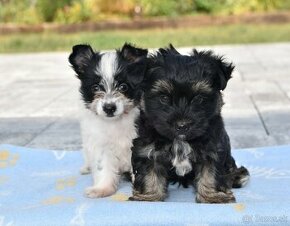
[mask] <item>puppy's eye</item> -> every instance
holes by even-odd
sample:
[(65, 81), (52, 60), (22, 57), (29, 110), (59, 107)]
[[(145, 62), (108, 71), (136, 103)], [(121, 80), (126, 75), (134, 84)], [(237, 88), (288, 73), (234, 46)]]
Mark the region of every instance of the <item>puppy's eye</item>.
[(128, 89), (128, 85), (126, 83), (122, 83), (119, 87), (120, 88), (118, 88), (120, 92), (126, 92)]
[(92, 90), (95, 92), (102, 90), (101, 89), (100, 85), (97, 85), (97, 84), (93, 86)]
[(191, 101), (191, 103), (198, 103), (200, 104), (204, 101), (204, 97), (201, 95), (197, 95), (193, 97)]
[(170, 102), (170, 98), (169, 97), (165, 95), (161, 95), (160, 98), (160, 102), (164, 104), (168, 104)]

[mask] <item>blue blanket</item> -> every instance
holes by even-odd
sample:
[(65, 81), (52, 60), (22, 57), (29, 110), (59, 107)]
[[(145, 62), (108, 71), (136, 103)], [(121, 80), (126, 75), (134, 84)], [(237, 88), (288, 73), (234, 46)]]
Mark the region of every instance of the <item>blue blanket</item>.
[(230, 225), (290, 225), (290, 146), (234, 150), (233, 154), (237, 161), (248, 167), (251, 174), (251, 182), (243, 189), (233, 189), (238, 203), (233, 204), (195, 204), (193, 189), (189, 188), (185, 189), (177, 186), (170, 186), (168, 199), (164, 202), (134, 202), (126, 201), (131, 193), (131, 185), (127, 182), (122, 182), (117, 193), (111, 197), (98, 199), (89, 199), (84, 197), (83, 192), (86, 187), (92, 184), (92, 179), (90, 175), (83, 176), (79, 175), (79, 169), (82, 163), (81, 152), (72, 152), (45, 150), (38, 150), (8, 145), (0, 145), (0, 225), (38, 225), (137, 225), (186, 225), (190, 226), (219, 225), (223, 226)]

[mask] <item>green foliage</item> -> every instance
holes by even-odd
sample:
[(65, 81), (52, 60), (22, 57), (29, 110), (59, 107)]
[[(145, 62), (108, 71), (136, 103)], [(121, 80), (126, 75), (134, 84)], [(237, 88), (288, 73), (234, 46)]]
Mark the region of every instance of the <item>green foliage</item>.
[(265, 12), (275, 10), (290, 9), (290, 0), (194, 0), (195, 7), (196, 11), (200, 12), (211, 13), (236, 14), (240, 14), (250, 12)]
[(57, 12), (57, 10), (66, 6), (70, 6), (74, 0), (37, 0), (36, 3), (36, 8), (39, 12), (43, 18), (43, 20), (49, 22), (53, 21)]
[(140, 0), (139, 3), (143, 10), (144, 15), (149, 16), (172, 16), (176, 15), (183, 14), (193, 11), (193, 1), (191, 0), (184, 0), (180, 1), (172, 0), (165, 0), (167, 1), (161, 0)]
[(22, 23), (33, 24), (37, 23), (42, 20), (41, 19), (34, 6), (34, 4), (32, 4), (31, 0), (25, 0), (21, 1), (17, 0), (10, 0), (8, 1), (0, 1), (0, 22), (9, 22)]
[(241, 14), (251, 12), (264, 12), (276, 10), (290, 10), (290, 0), (0, 0), (0, 23), (8, 23), (6, 22), (18, 23), (35, 24), (44, 22), (75, 23), (87, 21), (96, 21), (106, 19), (112, 19), (129, 18), (133, 16), (136, 6), (141, 7), (141, 16), (147, 17), (162, 16), (174, 16), (199, 13), (216, 14)]
[(290, 41), (290, 23), (287, 24), (248, 25), (244, 24), (236, 25), (227, 25), (222, 27), (222, 33), (220, 26), (190, 28), (168, 29), (156, 29), (111, 31), (85, 32), (71, 34), (67, 33), (64, 34), (54, 33), (23, 34), (7, 35), (0, 36), (0, 53), (7, 52), (25, 52), (54, 51), (71, 51), (71, 47), (76, 44), (83, 43), (90, 43), (95, 49), (100, 50), (119, 48), (125, 41), (139, 44), (143, 47), (154, 48), (164, 46), (171, 42), (176, 46), (186, 46), (209, 45), (217, 44), (240, 43), (282, 42)]
[(58, 10), (56, 13), (55, 20), (56, 22), (65, 23), (75, 23), (88, 21), (90, 19), (90, 15), (92, 14), (91, 10), (86, 3), (87, 2), (79, 2), (75, 1), (70, 7), (66, 7), (58, 9)]
[(219, 7), (224, 4), (224, 1), (218, 0), (195, 0), (194, 3), (195, 3), (195, 7), (196, 11), (202, 12), (211, 13), (218, 10)]
[(35, 8), (31, 7), (28, 8), (16, 14), (15, 21), (17, 23), (32, 24), (36, 24), (43, 20), (42, 19), (38, 13)]

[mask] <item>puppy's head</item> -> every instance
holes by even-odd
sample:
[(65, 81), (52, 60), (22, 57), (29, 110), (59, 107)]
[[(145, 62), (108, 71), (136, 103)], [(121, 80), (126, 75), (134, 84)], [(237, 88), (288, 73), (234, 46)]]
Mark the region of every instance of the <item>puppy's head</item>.
[(186, 140), (194, 139), (204, 134), (210, 126), (210, 119), (216, 115), (220, 114), (222, 103), (222, 99), (220, 91), (224, 90), (234, 68), (231, 63), (226, 63), (223, 58), (215, 55), (209, 51), (197, 52), (195, 49), (192, 54), (188, 56), (182, 55), (175, 50), (173, 46), (167, 49), (160, 49), (155, 56), (151, 56), (146, 77), (144, 99), (144, 109), (145, 113), (156, 130), (162, 135), (170, 139), (180, 138)]
[(96, 52), (88, 45), (77, 45), (73, 47), (73, 50), (69, 57), (69, 61), (71, 64), (81, 82), (80, 92), (81, 92), (86, 107), (96, 114), (105, 118), (117, 118), (124, 114), (128, 114), (136, 105), (140, 98), (139, 85), (143, 79), (144, 66), (146, 67), (145, 62), (141, 59), (146, 58), (148, 51), (144, 49), (136, 48), (129, 44), (124, 44), (121, 50), (117, 50), (112, 52), (108, 52), (104, 53)]

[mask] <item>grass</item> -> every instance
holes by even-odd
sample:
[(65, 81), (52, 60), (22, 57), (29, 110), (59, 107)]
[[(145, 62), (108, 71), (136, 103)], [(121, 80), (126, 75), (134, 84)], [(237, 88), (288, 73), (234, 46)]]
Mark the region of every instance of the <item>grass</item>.
[(206, 45), (225, 44), (248, 43), (283, 42), (290, 41), (290, 24), (277, 24), (249, 25), (243, 24), (222, 26), (190, 28), (166, 29), (152, 29), (128, 31), (127, 30), (113, 31), (87, 32), (83, 32), (71, 34), (49, 33), (18, 34), (8, 35), (0, 35), (0, 53), (19, 52), (30, 52), (53, 51), (70, 51), (72, 46), (79, 43), (89, 43), (96, 49), (100, 50), (116, 48), (120, 47), (125, 41), (138, 44), (143, 47), (160, 47), (165, 46), (169, 43), (172, 43), (176, 46), (187, 46)]

